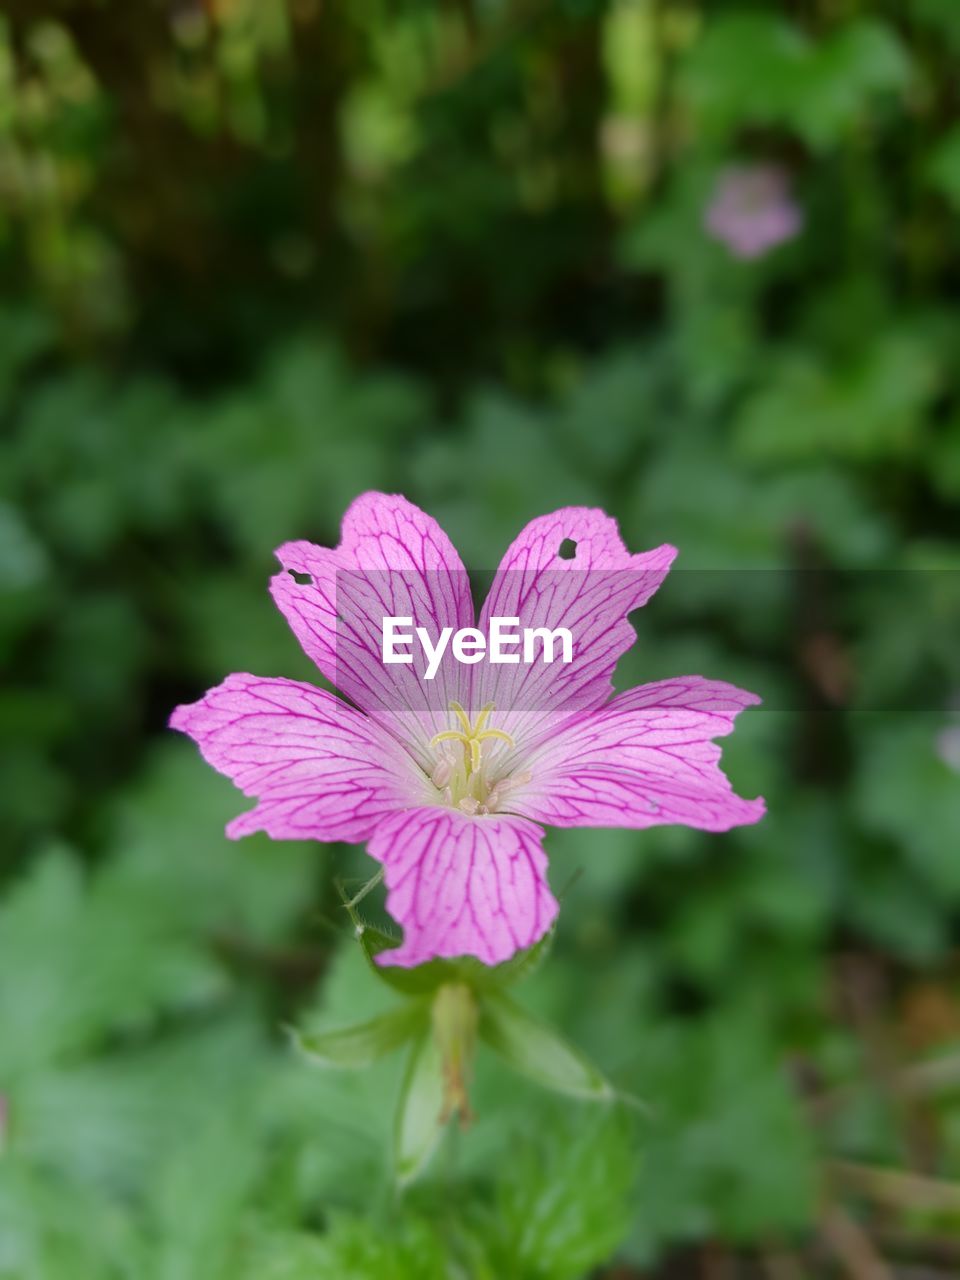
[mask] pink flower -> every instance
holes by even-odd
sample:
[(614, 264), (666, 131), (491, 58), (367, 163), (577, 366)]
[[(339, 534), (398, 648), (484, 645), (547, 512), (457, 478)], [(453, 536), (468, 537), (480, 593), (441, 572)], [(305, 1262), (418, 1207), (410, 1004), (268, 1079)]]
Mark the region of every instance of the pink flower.
[(942, 730), (937, 738), (937, 753), (941, 761), (956, 772), (960, 772), (960, 725), (955, 725)]
[(725, 244), (734, 256), (743, 259), (754, 259), (762, 256), (775, 246), (796, 236), (803, 224), (802, 211), (791, 196), (788, 173), (771, 164), (730, 168), (720, 175), (704, 218), (704, 225), (711, 236)]
[(411, 967), (436, 957), (471, 956), (496, 965), (542, 938), (559, 909), (547, 883), (542, 825), (644, 828), (672, 822), (717, 832), (761, 818), (764, 801), (739, 799), (719, 767), (720, 750), (712, 740), (731, 731), (737, 712), (760, 699), (728, 684), (692, 676), (656, 682), (613, 697), (611, 678), (616, 662), (636, 638), (626, 616), (658, 590), (676, 553), (668, 544), (636, 556), (626, 550), (614, 521), (599, 510), (568, 508), (532, 520), (508, 548), (479, 617), (481, 632), (494, 617), (519, 619), (522, 627), (568, 627), (574, 639), (571, 662), (466, 665), (447, 652), (432, 681), (415, 646), (411, 665), (384, 665), (381, 645), (384, 616), (407, 616), (436, 637), (442, 627), (471, 628), (476, 621), (467, 574), (450, 540), (435, 521), (402, 497), (367, 492), (348, 509), (336, 550), (296, 541), (281, 546), (270, 592), (308, 655), (348, 700), (299, 681), (234, 674), (195, 703), (176, 708), (169, 723), (195, 739), (205, 759), (259, 803), (226, 827), (231, 838), (263, 830), (272, 837), (367, 843), (368, 853), (384, 866), (388, 912), (404, 929), (403, 945), (382, 955), (382, 963)]

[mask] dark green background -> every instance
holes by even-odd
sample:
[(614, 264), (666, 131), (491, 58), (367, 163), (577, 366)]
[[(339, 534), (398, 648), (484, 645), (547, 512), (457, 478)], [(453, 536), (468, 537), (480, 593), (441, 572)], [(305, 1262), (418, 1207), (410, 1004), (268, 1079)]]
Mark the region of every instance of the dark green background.
[[(691, 0), (103, 0), (6, 0), (0, 25), (0, 644), (9, 676), (0, 699), (0, 1132), (0, 1275), (6, 1280), (474, 1280), (570, 1280), (591, 1274), (682, 1280), (869, 1276), (879, 1254), (895, 1276), (949, 1277), (960, 1267), (960, 994), (960, 712), (958, 292), (960, 285), (960, 11), (955, 0), (798, 0), (746, 6)], [(673, 577), (643, 613), (623, 683), (698, 671), (763, 693), (724, 751), (738, 790), (768, 798), (764, 823), (720, 838), (678, 830), (549, 834), (554, 888), (578, 868), (551, 960), (521, 992), (651, 1109), (631, 1121), (545, 1098), (480, 1059), (474, 1129), (445, 1146), (424, 1183), (399, 1200), (389, 1186), (390, 1106), (401, 1062), (352, 1078), (312, 1071), (288, 1051), (284, 1021), (330, 1025), (390, 1002), (362, 967), (330, 885), (373, 868), (355, 851), (222, 839), (222, 824), (246, 803), (163, 728), (169, 709), (235, 670), (311, 679), (311, 670), (265, 592), (275, 544), (292, 537), (334, 542), (346, 503), (368, 487), (402, 492), (442, 520), (470, 566), (490, 567), (526, 519), (570, 502), (603, 505), (636, 551), (669, 540), (682, 552)], [(701, 229), (717, 173), (750, 161), (784, 166), (806, 218), (801, 236), (754, 263), (738, 261)]]

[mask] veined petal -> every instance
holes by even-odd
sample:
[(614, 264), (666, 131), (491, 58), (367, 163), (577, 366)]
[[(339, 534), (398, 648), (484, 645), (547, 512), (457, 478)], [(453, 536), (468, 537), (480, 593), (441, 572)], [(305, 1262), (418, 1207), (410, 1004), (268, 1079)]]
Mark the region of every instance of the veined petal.
[(608, 705), (565, 726), (524, 760), (532, 780), (510, 792), (510, 811), (550, 825), (642, 828), (675, 823), (715, 832), (758, 821), (766, 810), (762, 799), (748, 800), (737, 797), (719, 766), (721, 750), (712, 740), (731, 732), (740, 709), (761, 702), (759, 697), (723, 682), (688, 676), (641, 686), (615, 697)]
[(462, 698), (463, 669), (448, 654), (433, 681), (424, 681), (425, 660), (419, 644), (409, 647), (414, 663), (385, 665), (382, 653), (382, 623), (386, 616), (412, 618), (412, 627), (425, 626), (434, 640), (443, 627), (461, 628), (473, 625), (474, 611), (468, 577), (456, 550), (438, 523), (402, 496), (370, 492), (357, 497), (344, 515), (340, 545), (334, 550), (302, 541), (286, 543), (276, 553), (284, 569), (271, 580), (271, 594), (305, 650), (327, 678), (350, 699), (398, 736), (406, 736), (422, 755), (426, 741), (447, 724), (449, 701)]
[[(478, 707), (491, 702), (497, 706), (496, 726), (509, 731), (518, 742), (530, 743), (567, 718), (602, 705), (612, 694), (612, 675), (618, 659), (635, 641), (635, 633), (626, 616), (630, 611), (644, 604), (663, 582), (677, 551), (667, 543), (649, 552), (632, 555), (626, 549), (614, 520), (599, 510), (571, 506), (532, 520), (514, 541), (501, 562), (481, 615), (480, 629), (485, 629), (491, 617), (518, 617), (522, 628), (565, 628), (572, 634), (572, 662), (542, 661), (512, 665), (485, 665), (476, 669), (471, 706)], [(573, 543), (571, 559), (560, 555)]]
[(261, 830), (276, 839), (365, 840), (385, 814), (427, 798), (428, 784), (408, 753), (372, 721), (330, 693), (296, 681), (233, 674), (197, 702), (174, 709), (169, 725), (193, 737), (207, 762), (227, 776), (246, 794), (259, 798), (258, 806), (230, 822), (226, 833), (234, 839)]
[(368, 845), (368, 853), (383, 864), (388, 894), (385, 908), (404, 929), (403, 945), (378, 957), (379, 963), (412, 967), (434, 958), (472, 955), (489, 965), (500, 963), (543, 937), (559, 909), (546, 881), (546, 857), (541, 847), (542, 829), (527, 819), (502, 815), (471, 817), (449, 808), (421, 807), (398, 813), (378, 826)]

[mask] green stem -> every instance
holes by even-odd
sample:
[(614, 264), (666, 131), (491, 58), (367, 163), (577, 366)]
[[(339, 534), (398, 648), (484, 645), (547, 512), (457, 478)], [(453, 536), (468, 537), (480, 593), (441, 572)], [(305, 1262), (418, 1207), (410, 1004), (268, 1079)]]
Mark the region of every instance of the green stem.
[(344, 899), (343, 905), (345, 909), (349, 911), (356, 907), (369, 893), (381, 883), (384, 877), (384, 869), (382, 866), (377, 873), (361, 887), (361, 888), (351, 899)]

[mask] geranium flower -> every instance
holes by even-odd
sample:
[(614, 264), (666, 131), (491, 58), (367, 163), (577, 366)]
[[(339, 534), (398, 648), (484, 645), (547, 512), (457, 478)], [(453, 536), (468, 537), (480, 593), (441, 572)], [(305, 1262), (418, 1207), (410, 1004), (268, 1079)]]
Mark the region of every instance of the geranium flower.
[(789, 174), (779, 166), (764, 164), (729, 168), (721, 173), (704, 216), (704, 225), (710, 235), (725, 244), (733, 256), (746, 260), (762, 257), (774, 247), (795, 237), (803, 226), (803, 212), (791, 195)]
[(383, 617), (406, 616), (432, 633), (475, 625), (469, 578), (452, 544), (437, 522), (402, 497), (367, 492), (347, 510), (336, 550), (294, 541), (276, 551), (283, 568), (271, 581), (271, 594), (308, 655), (344, 697), (297, 681), (235, 673), (195, 703), (176, 708), (169, 723), (194, 738), (206, 760), (259, 803), (226, 827), (233, 839), (261, 830), (274, 838), (361, 842), (384, 869), (388, 912), (403, 928), (403, 944), (381, 956), (382, 963), (412, 967), (433, 958), (471, 955), (492, 966), (540, 939), (559, 909), (547, 883), (543, 825), (642, 828), (671, 822), (717, 832), (761, 818), (765, 804), (736, 796), (719, 766), (720, 751), (712, 740), (731, 731), (738, 711), (761, 700), (726, 683), (689, 676), (653, 683), (613, 696), (611, 673), (636, 636), (626, 617), (658, 590), (676, 553), (671, 545), (631, 556), (612, 519), (597, 509), (567, 508), (532, 520), (511, 545), (500, 565), (478, 621), (482, 631), (491, 617), (517, 618), (523, 627), (568, 627), (574, 639), (572, 662), (464, 665), (447, 654), (433, 681), (424, 680), (424, 659), (386, 667), (381, 647)]

